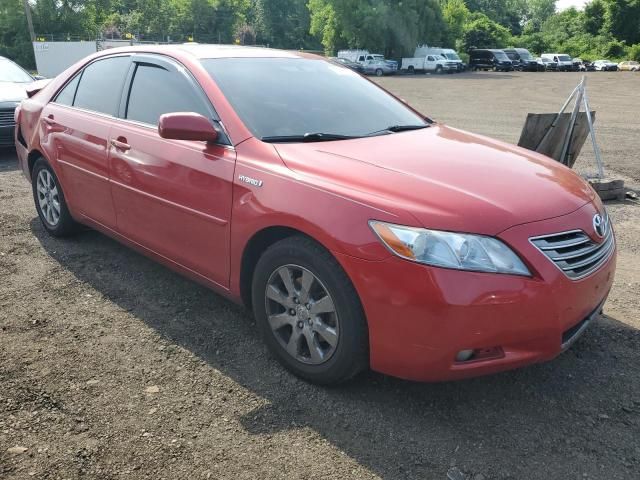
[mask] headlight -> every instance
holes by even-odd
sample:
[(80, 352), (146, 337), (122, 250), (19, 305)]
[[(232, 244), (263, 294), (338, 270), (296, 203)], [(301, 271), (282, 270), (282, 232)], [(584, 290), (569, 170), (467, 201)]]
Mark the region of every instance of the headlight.
[(512, 274), (530, 276), (530, 272), (517, 255), (500, 240), (488, 236), (456, 233), (396, 225), (373, 220), (368, 223), (379, 238), (391, 252), (403, 258), (420, 263), (436, 266), (464, 270)]

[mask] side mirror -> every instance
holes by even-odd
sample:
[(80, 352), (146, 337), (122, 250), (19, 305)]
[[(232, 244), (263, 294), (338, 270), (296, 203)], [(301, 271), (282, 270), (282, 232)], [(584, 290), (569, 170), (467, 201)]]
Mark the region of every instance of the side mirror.
[(199, 114), (191, 112), (178, 112), (164, 114), (159, 118), (158, 129), (159, 135), (163, 138), (170, 139), (215, 142), (218, 138), (218, 133), (210, 120)]

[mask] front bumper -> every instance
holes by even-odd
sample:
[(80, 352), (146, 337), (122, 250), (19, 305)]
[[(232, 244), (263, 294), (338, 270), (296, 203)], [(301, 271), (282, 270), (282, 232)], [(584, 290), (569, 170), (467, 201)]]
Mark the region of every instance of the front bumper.
[[(394, 257), (381, 261), (368, 261), (337, 254), (339, 260), (352, 280), (360, 296), (369, 325), (371, 368), (382, 373), (417, 381), (438, 381), (459, 379), (498, 372), (552, 359), (569, 346), (567, 339), (574, 328), (571, 344), (578, 336), (576, 327), (587, 318), (593, 319), (601, 309), (613, 282), (616, 258), (616, 252), (593, 274), (579, 281), (572, 281), (527, 240), (532, 236), (563, 231), (568, 224), (588, 232), (595, 206), (587, 205), (573, 214), (544, 221), (513, 227), (498, 236), (510, 245), (525, 259), (533, 273), (532, 277), (470, 272), (424, 266)], [(467, 362), (456, 362), (456, 353), (466, 350), (498, 349), (499, 355)]]

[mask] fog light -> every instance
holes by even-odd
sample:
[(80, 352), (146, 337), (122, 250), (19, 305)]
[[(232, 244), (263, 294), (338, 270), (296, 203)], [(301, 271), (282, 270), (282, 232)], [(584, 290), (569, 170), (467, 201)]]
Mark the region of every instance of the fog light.
[(462, 350), (457, 353), (456, 357), (456, 361), (459, 362), (463, 362), (467, 361), (473, 356), (474, 352), (473, 350)]

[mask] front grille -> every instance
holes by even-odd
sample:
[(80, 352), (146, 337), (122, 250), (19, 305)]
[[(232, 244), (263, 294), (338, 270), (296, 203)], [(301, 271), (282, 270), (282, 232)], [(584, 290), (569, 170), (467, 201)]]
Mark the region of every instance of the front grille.
[(0, 127), (11, 126), (15, 125), (14, 118), (15, 106), (14, 108), (6, 109), (0, 109)]
[(576, 230), (531, 238), (530, 241), (564, 273), (573, 280), (584, 278), (597, 270), (610, 258), (615, 246), (615, 240), (609, 220), (605, 216), (605, 235), (601, 242), (594, 242), (583, 230)]

